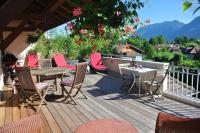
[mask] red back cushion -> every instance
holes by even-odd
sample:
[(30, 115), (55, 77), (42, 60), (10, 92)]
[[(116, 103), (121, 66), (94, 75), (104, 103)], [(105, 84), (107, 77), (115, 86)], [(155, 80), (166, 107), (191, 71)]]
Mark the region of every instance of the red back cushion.
[(33, 68), (35, 68), (39, 66), (37, 54), (35, 53), (30, 53), (32, 54), (28, 54), (27, 59), (28, 63), (28, 67)]
[(91, 62), (92, 66), (101, 65), (102, 65), (102, 60), (101, 53), (97, 52), (96, 53), (92, 53), (91, 56)]
[(63, 54), (57, 53), (59, 54), (55, 54), (54, 57), (53, 57), (55, 62), (58, 67), (63, 67), (68, 66), (67, 61), (64, 56)]

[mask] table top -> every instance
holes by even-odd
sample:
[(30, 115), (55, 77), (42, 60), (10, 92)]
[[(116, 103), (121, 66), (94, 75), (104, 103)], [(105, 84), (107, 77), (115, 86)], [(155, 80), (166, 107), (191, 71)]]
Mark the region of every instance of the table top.
[(138, 133), (137, 129), (130, 124), (129, 122), (125, 121), (118, 120), (114, 119), (101, 119), (97, 120), (89, 121), (89, 122), (82, 125), (75, 130), (75, 133)]
[(157, 71), (156, 69), (148, 68), (143, 68), (145, 67), (140, 68), (130, 67), (123, 67), (123, 69), (127, 69), (137, 73), (146, 73), (150, 72)]
[(40, 68), (31, 70), (31, 74), (34, 75), (41, 75), (46, 76), (57, 75), (64, 74), (68, 74), (69, 70), (70, 69), (65, 68), (55, 67), (49, 67), (45, 68)]

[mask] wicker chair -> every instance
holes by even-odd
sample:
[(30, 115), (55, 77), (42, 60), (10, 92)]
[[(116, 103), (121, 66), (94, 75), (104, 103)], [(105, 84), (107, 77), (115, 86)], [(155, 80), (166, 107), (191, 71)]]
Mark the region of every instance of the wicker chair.
[(172, 115), (161, 112), (158, 115), (156, 125), (155, 133), (198, 133), (200, 132), (200, 128), (199, 124), (200, 122), (200, 118), (187, 118), (179, 117)]
[(17, 121), (9, 123), (4, 126), (0, 128), (0, 133), (43, 133), (44, 131), (44, 126), (41, 119), (40, 115), (32, 115), (34, 116), (27, 117)]
[[(73, 80), (68, 79), (64, 79), (63, 82), (62, 80), (60, 85), (62, 89), (62, 92), (63, 96), (65, 91), (67, 95), (66, 97), (66, 101), (69, 97), (71, 100), (69, 101), (73, 101), (76, 105), (76, 103), (74, 99), (77, 95), (80, 92), (87, 100), (87, 98), (81, 90), (81, 88), (83, 84), (85, 77), (87, 69), (87, 63), (83, 62), (85, 63), (79, 63), (76, 65), (76, 69), (75, 76)], [(71, 89), (68, 91), (66, 87), (70, 87)], [(73, 93), (74, 90), (75, 92), (75, 94), (71, 94)]]
[[(33, 102), (35, 98), (35, 96), (41, 100), (37, 109), (38, 112), (40, 108), (45, 99), (45, 97), (50, 87), (49, 87), (48, 83), (41, 82), (37, 83), (34, 83), (32, 77), (30, 70), (30, 68), (28, 67), (16, 67), (16, 69), (19, 81), (21, 87), (21, 91), (20, 92), (23, 97), (25, 104), (27, 100), (32, 101)], [(33, 100), (31, 100), (32, 98), (33, 97), (34, 97)]]

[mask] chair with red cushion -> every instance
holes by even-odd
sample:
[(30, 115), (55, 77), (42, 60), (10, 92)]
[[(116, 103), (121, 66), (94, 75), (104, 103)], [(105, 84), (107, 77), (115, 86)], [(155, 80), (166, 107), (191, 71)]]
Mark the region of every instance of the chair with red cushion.
[(53, 58), (55, 62), (58, 67), (63, 67), (73, 70), (77, 69), (76, 68), (76, 66), (71, 66), (71, 65), (67, 63), (67, 61), (64, 56), (63, 54), (59, 53), (58, 53), (54, 55)]
[(96, 53), (92, 53), (90, 58), (91, 62), (91, 67), (95, 69), (96, 70), (101, 70), (99, 71), (103, 70), (104, 71), (108, 69), (108, 67), (104, 65), (103, 64), (102, 57), (101, 53), (97, 52)]
[(35, 53), (29, 53), (27, 56), (27, 63), (29, 64), (27, 64), (29, 68), (35, 68), (39, 67), (39, 63), (37, 54)]
[(166, 113), (160, 112), (158, 115), (156, 125), (155, 133), (173, 133), (171, 132), (176, 133), (199, 133), (200, 129), (199, 122), (200, 124), (200, 118), (185, 118), (172, 115)]

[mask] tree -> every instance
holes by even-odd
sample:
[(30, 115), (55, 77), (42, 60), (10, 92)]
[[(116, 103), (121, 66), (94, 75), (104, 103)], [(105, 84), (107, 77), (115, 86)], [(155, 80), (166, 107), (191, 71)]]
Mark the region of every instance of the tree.
[(174, 65), (179, 65), (181, 61), (182, 61), (184, 56), (182, 52), (178, 52), (174, 54), (174, 59), (173, 57)]
[(151, 59), (154, 55), (155, 53), (155, 49), (154, 46), (153, 46), (149, 43), (148, 42), (144, 44), (142, 49), (144, 50), (146, 55), (148, 56), (146, 57)]
[(179, 37), (176, 37), (174, 41), (176, 44), (180, 44), (183, 45), (189, 42), (189, 39), (187, 37), (183, 36)]
[(184, 1), (182, 6), (184, 11), (185, 11), (191, 8), (192, 7), (194, 7), (195, 8), (193, 12), (194, 15), (198, 10), (199, 12), (200, 8), (200, 0), (187, 0), (185, 1)]
[(157, 36), (158, 45), (159, 44), (165, 44), (166, 41), (164, 36), (162, 35), (161, 35)]
[(149, 43), (153, 45), (157, 45), (158, 43), (158, 39), (155, 37), (151, 38), (150, 37)]

